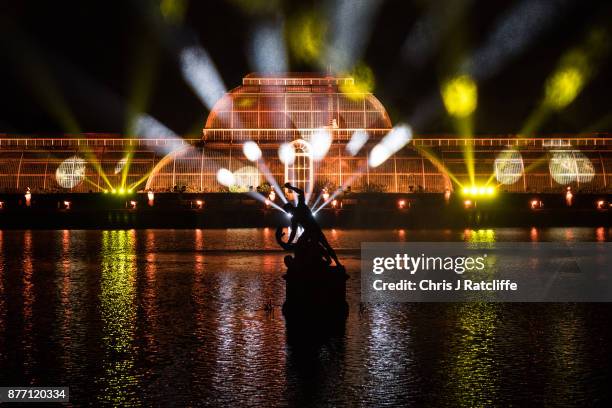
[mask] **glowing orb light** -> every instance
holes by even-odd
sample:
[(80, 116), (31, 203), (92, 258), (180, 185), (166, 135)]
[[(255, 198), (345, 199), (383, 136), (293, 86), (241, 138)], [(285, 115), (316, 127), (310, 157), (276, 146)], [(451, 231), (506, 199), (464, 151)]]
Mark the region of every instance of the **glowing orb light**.
[(385, 161), (393, 154), (386, 146), (382, 144), (378, 144), (371, 150), (369, 160), (369, 165), (372, 167), (377, 167)]
[(368, 162), (371, 167), (376, 167), (384, 162), (395, 153), (404, 147), (411, 140), (413, 135), (411, 127), (407, 125), (399, 125), (395, 127), (371, 150)]
[(594, 166), (588, 158), (582, 152), (575, 150), (568, 150), (566, 151), (556, 151), (552, 152), (552, 156), (549, 162), (549, 170), (552, 177), (558, 184), (569, 184), (573, 182), (587, 183), (591, 181), (595, 174)]
[(252, 166), (245, 166), (240, 168), (234, 172), (235, 182), (234, 184), (242, 191), (247, 191), (250, 189), (254, 189), (260, 184), (261, 178), (261, 174), (257, 168)]
[(558, 71), (547, 81), (545, 91), (545, 104), (556, 110), (563, 108), (571, 103), (576, 97), (584, 85), (584, 77), (580, 71), (580, 70), (574, 67), (568, 67)]
[(64, 160), (58, 167), (56, 171), (56, 180), (59, 185), (64, 188), (70, 189), (75, 187), (82, 182), (85, 176), (86, 166), (86, 161), (78, 156), (74, 155)]
[(352, 155), (350, 156), (355, 156), (365, 144), (369, 138), (368, 134), (365, 130), (361, 129), (354, 132), (349, 142), (346, 146), (346, 150)]
[(462, 75), (451, 79), (444, 84), (442, 90), (442, 96), (445, 107), (448, 113), (453, 116), (461, 118), (465, 117), (473, 113), (477, 106), (477, 85), (469, 75)]
[(501, 184), (508, 185), (513, 184), (521, 178), (524, 172), (524, 165), (522, 155), (516, 150), (507, 149), (502, 151), (497, 157), (494, 162), (494, 169), (496, 180)]
[(290, 165), (294, 163), (296, 155), (295, 156), (295, 151), (293, 147), (290, 143), (284, 143), (282, 144), (281, 144), (278, 151), (278, 155), (281, 162), (286, 165)]
[(228, 187), (232, 186), (236, 184), (236, 180), (234, 175), (230, 170), (223, 168), (222, 168), (218, 170), (217, 175), (217, 181), (221, 184), (227, 187)]
[(322, 160), (326, 155), (330, 147), (331, 147), (332, 139), (330, 132), (324, 129), (318, 129), (312, 136), (311, 140), (312, 152), (312, 156), (314, 160)]
[(261, 158), (262, 154), (262, 152), (258, 145), (254, 142), (252, 141), (248, 141), (243, 144), (243, 152), (245, 156), (249, 160), (253, 162), (256, 161)]

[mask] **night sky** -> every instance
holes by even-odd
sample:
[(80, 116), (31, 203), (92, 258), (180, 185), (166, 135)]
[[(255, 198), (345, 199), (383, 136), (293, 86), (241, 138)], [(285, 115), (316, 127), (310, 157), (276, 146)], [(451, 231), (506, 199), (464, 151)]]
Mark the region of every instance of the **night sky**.
[[(169, 23), (161, 16), (158, 1), (123, 0), (119, 1), (7, 1), (0, 3), (0, 52), (3, 57), (0, 66), (0, 133), (59, 134), (75, 129), (85, 132), (125, 133), (128, 114), (127, 103), (131, 101), (179, 135), (198, 134), (209, 112), (183, 78), (177, 55), (181, 45), (198, 43), (208, 51), (228, 89), (240, 85), (242, 77), (253, 70), (248, 59), (250, 39), (255, 28), (264, 22), (285, 20), (286, 27), (303, 13), (318, 12), (330, 26), (326, 12), (330, 8), (325, 2), (244, 0), (189, 1), (182, 21)], [(439, 99), (440, 81), (483, 45), (506, 14), (522, 2), (516, 1), (462, 1), (467, 4), (460, 17), (434, 28), (440, 40), (426, 51), (428, 57), (418, 65), (402, 57), (402, 48), (408, 36), (429, 15), (443, 14), (452, 1), (382, 1), (374, 17), (361, 59), (372, 69), (375, 79), (374, 93), (387, 108), (394, 123), (410, 120), (421, 104), (433, 95)], [(579, 46), (592, 27), (612, 28), (612, 2), (560, 1), (543, 2), (560, 12), (551, 14), (548, 28), (529, 40), (516, 55), (504, 61), (499, 68), (478, 82), (478, 108), (474, 116), (474, 133), (517, 133), (542, 99), (546, 79), (554, 70), (563, 54), (573, 47)], [(540, 128), (540, 133), (565, 133), (612, 130), (612, 62), (610, 49), (599, 59), (596, 69), (578, 97), (566, 108), (549, 116)], [(456, 133), (455, 127), (443, 110), (439, 110), (415, 129), (415, 133)], [(319, 71), (317, 64), (300, 61), (290, 53), (291, 71)]]

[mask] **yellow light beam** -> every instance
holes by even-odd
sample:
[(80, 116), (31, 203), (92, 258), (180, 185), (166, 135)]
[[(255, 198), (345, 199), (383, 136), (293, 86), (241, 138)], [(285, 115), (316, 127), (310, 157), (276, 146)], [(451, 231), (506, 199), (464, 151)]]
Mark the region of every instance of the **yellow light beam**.
[[(454, 120), (454, 124), (462, 138), (466, 139), (473, 137), (473, 125), (472, 114), (476, 110), (478, 102), (478, 91), (476, 82), (468, 75), (460, 75), (451, 78), (443, 82), (441, 89), (441, 94), (444, 105), (447, 112)], [(472, 144), (466, 143), (463, 147), (463, 153), (467, 172), (471, 183), (474, 184), (475, 180), (475, 170), (473, 148)]]
[(602, 59), (609, 51), (610, 36), (607, 30), (600, 26), (590, 30), (586, 38), (581, 45), (571, 49), (562, 56), (556, 68), (545, 81), (543, 98), (536, 109), (528, 117), (520, 133), (521, 137), (533, 135), (551, 114), (562, 110), (575, 100), (589, 81), (593, 78)]
[(84, 181), (97, 188), (98, 190), (102, 191), (105, 189), (98, 184), (90, 179), (86, 176), (84, 176)]
[(374, 74), (371, 68), (363, 62), (360, 62), (355, 65), (351, 71), (345, 74), (353, 78), (355, 82), (342, 82), (339, 89), (350, 99), (355, 100), (363, 100), (367, 94), (373, 92), (375, 84)]
[(456, 178), (456, 176), (451, 173), (441, 161), (440, 159), (435, 156), (436, 155), (424, 146), (418, 146), (413, 144), (413, 146), (418, 152), (424, 156), (440, 171), (444, 174), (446, 174), (461, 188), (463, 188), (463, 184)]
[[(80, 137), (81, 133), (81, 129), (76, 119), (61, 93), (59, 87), (52, 76), (49, 71), (45, 69), (45, 63), (37, 55), (38, 53), (34, 45), (27, 41), (27, 39), (14, 27), (3, 24), (3, 29), (11, 28), (10, 32), (13, 41), (9, 46), (10, 59), (19, 65), (19, 73), (23, 75), (28, 80), (24, 81), (29, 85), (31, 90), (41, 101), (42, 105), (53, 118), (61, 125), (63, 130), (70, 137)], [(88, 161), (105, 181), (110, 187), (110, 183), (108, 180), (95, 156), (87, 146), (80, 149)]]
[[(157, 73), (158, 51), (156, 47), (149, 41), (138, 41), (132, 45), (134, 58), (134, 62), (132, 67), (130, 80), (131, 84), (130, 93), (127, 104), (128, 108), (125, 132), (127, 138), (133, 138), (137, 132), (136, 128), (138, 119), (143, 112), (145, 112), (149, 103), (153, 87), (153, 83)], [(120, 187), (125, 188), (127, 181), (132, 160), (134, 154), (131, 142), (127, 148), (125, 157), (126, 161), (121, 171), (121, 178)], [(162, 12), (173, 13), (183, 12), (187, 2), (180, 0), (167, 0), (160, 5)]]
[(286, 26), (286, 31), (287, 41), (292, 55), (298, 62), (311, 63), (316, 63), (321, 59), (324, 49), (324, 43), (327, 32), (327, 25), (324, 18), (316, 12), (312, 11), (303, 13), (291, 19)]

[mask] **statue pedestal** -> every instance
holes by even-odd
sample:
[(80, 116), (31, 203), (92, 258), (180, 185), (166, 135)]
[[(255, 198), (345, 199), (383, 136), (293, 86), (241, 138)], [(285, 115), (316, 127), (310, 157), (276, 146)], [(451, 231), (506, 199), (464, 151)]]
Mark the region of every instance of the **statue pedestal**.
[(348, 276), (343, 267), (323, 265), (310, 268), (304, 266), (290, 265), (286, 273), (283, 277), (286, 282), (286, 298), (282, 309), (286, 319), (294, 318), (319, 320), (326, 319), (339, 319), (344, 321), (348, 313), (348, 305), (346, 301), (346, 283)]

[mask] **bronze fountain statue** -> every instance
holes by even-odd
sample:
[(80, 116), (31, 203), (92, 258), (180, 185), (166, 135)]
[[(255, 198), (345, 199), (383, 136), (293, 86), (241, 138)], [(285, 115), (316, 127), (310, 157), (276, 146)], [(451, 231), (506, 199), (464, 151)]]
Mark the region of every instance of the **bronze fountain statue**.
[[(283, 249), (294, 252), (290, 255), (285, 256), (284, 261), (288, 271), (284, 276), (286, 283), (286, 299), (282, 309), (285, 316), (296, 315), (307, 317), (338, 315), (345, 317), (348, 311), (348, 306), (346, 300), (346, 281), (348, 277), (334, 250), (330, 245), (306, 203), (304, 191), (286, 182), (284, 187), (296, 193), (298, 197), (297, 207), (288, 202), (283, 208), (291, 218), (291, 231), (287, 242), (283, 241), (284, 234), (283, 227), (278, 227), (276, 231), (276, 240)], [(294, 243), (298, 228), (303, 228), (302, 233)]]

